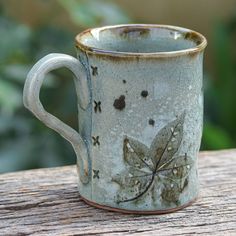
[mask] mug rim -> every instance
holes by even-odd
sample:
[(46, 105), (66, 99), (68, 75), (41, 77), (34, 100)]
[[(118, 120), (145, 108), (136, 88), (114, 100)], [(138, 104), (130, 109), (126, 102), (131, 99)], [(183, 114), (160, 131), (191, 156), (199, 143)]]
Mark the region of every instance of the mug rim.
[[(117, 25), (111, 25), (100, 27), (91, 28), (87, 29), (76, 35), (75, 39), (76, 47), (84, 51), (96, 54), (111, 56), (126, 57), (153, 57), (157, 58), (166, 57), (180, 56), (184, 55), (193, 54), (203, 51), (207, 45), (207, 41), (205, 37), (200, 33), (196, 31), (186, 28), (177, 26), (160, 24), (119, 24)], [(131, 28), (138, 29), (136, 28), (145, 29), (149, 29), (154, 28), (172, 30), (179, 33), (184, 36), (185, 39), (190, 40), (195, 42), (195, 46), (185, 49), (178, 50), (174, 51), (156, 52), (132, 52), (122, 51), (108, 50), (96, 47), (89, 46), (82, 42), (82, 38), (92, 34), (91, 31), (102, 31), (112, 29), (117, 29), (119, 28)]]

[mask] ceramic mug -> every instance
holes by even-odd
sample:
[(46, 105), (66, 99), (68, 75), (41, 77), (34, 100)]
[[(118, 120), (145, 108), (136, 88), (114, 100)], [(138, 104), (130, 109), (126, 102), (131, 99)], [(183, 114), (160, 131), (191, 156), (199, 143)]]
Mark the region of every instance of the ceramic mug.
[[(197, 165), (197, 158), (201, 140), (203, 119), (203, 104), (202, 71), (203, 52), (207, 43), (205, 37), (194, 31), (180, 27), (161, 25), (128, 24), (95, 28), (84, 31), (76, 36), (76, 44), (78, 59), (65, 54), (49, 54), (36, 63), (29, 73), (25, 83), (24, 92), (24, 104), (38, 119), (57, 132), (71, 143), (77, 156), (78, 184), (81, 197), (88, 203), (95, 206), (116, 211), (147, 214), (154, 213), (168, 213), (182, 208), (193, 202), (197, 198), (199, 187)], [(78, 98), (79, 132), (73, 129), (49, 113), (45, 111), (39, 99), (40, 88), (46, 74), (50, 71), (61, 67), (65, 67), (72, 71)]]

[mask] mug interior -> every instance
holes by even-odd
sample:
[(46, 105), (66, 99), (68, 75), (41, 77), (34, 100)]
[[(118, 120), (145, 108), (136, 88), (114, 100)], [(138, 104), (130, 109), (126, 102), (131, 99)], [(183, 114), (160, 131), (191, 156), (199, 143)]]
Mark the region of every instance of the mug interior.
[(173, 26), (157, 25), (120, 25), (116, 26), (111, 26), (96, 28), (91, 29), (83, 32), (76, 37), (77, 45), (92, 51), (96, 51), (126, 53), (167, 53), (179, 51), (204, 48), (206, 43), (205, 38), (200, 34), (194, 31), (187, 29)]

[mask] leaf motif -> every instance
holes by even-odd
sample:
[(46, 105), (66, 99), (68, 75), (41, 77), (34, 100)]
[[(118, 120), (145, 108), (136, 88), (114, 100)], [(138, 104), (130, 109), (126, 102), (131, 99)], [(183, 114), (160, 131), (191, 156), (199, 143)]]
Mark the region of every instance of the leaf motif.
[(150, 150), (150, 156), (152, 157), (152, 161), (156, 169), (157, 169), (173, 157), (176, 152), (177, 152), (183, 137), (183, 125), (185, 116), (185, 112), (183, 112), (178, 118), (168, 124), (158, 132), (151, 145)]
[(161, 182), (158, 180), (162, 179), (161, 190), (162, 190), (161, 197), (165, 202), (179, 204), (179, 196), (188, 184), (188, 175), (193, 163), (192, 159), (186, 155), (176, 157), (175, 155), (178, 150), (182, 140), (183, 134), (183, 127), (185, 115), (184, 111), (178, 118), (171, 122), (161, 129), (154, 139), (149, 149), (147, 146), (129, 137), (124, 137), (123, 150), (124, 160), (127, 167), (123, 172), (118, 175), (113, 177), (112, 181), (113, 181), (120, 185), (120, 189), (117, 195), (117, 202), (119, 203), (133, 201), (137, 200), (143, 196), (148, 192), (151, 192), (152, 199), (155, 203), (158, 198), (155, 194), (155, 188)]
[(179, 205), (179, 196), (181, 192), (181, 190), (179, 184), (175, 183), (173, 183), (169, 186), (166, 185), (162, 191), (161, 196), (164, 201), (169, 205), (172, 203), (176, 204), (174, 205)]
[(184, 156), (180, 156), (172, 158), (169, 162), (165, 163), (156, 170), (158, 171), (156, 172), (161, 173), (168, 178), (173, 179), (182, 179), (186, 177), (189, 173), (189, 172), (192, 167), (193, 163), (192, 159), (185, 154)]
[(139, 198), (139, 195), (145, 192), (152, 179), (152, 172), (147, 172), (135, 169), (136, 168), (130, 168), (128, 172), (124, 171), (118, 175), (114, 176), (111, 181), (113, 181), (120, 185), (121, 191), (119, 191), (119, 193), (117, 197), (117, 201), (118, 203), (132, 201)]
[(151, 171), (154, 167), (150, 156), (149, 153), (149, 148), (145, 145), (129, 137), (125, 137), (123, 145), (123, 153), (125, 162), (130, 166), (138, 168), (148, 167)]

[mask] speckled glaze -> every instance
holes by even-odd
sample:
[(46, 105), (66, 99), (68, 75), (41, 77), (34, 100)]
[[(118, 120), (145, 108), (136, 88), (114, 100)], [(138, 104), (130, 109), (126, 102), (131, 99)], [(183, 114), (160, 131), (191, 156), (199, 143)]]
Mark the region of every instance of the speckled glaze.
[[(163, 213), (177, 210), (189, 204), (197, 197), (199, 186), (198, 182), (197, 159), (202, 133), (203, 110), (202, 67), (203, 53), (207, 40), (200, 34), (191, 30), (178, 27), (161, 25), (118, 25), (91, 29), (80, 33), (76, 38), (76, 44), (78, 60), (67, 55), (59, 54), (51, 54), (40, 60), (32, 69), (27, 78), (24, 90), (24, 104), (46, 125), (55, 130), (73, 144), (78, 160), (77, 164), (79, 176), (78, 181), (79, 191), (82, 197), (90, 204), (107, 209), (136, 213)], [(68, 68), (75, 74), (75, 82), (78, 94), (79, 126), (79, 132), (72, 129), (44, 110), (39, 100), (39, 91), (45, 74), (51, 70), (64, 66)]]

